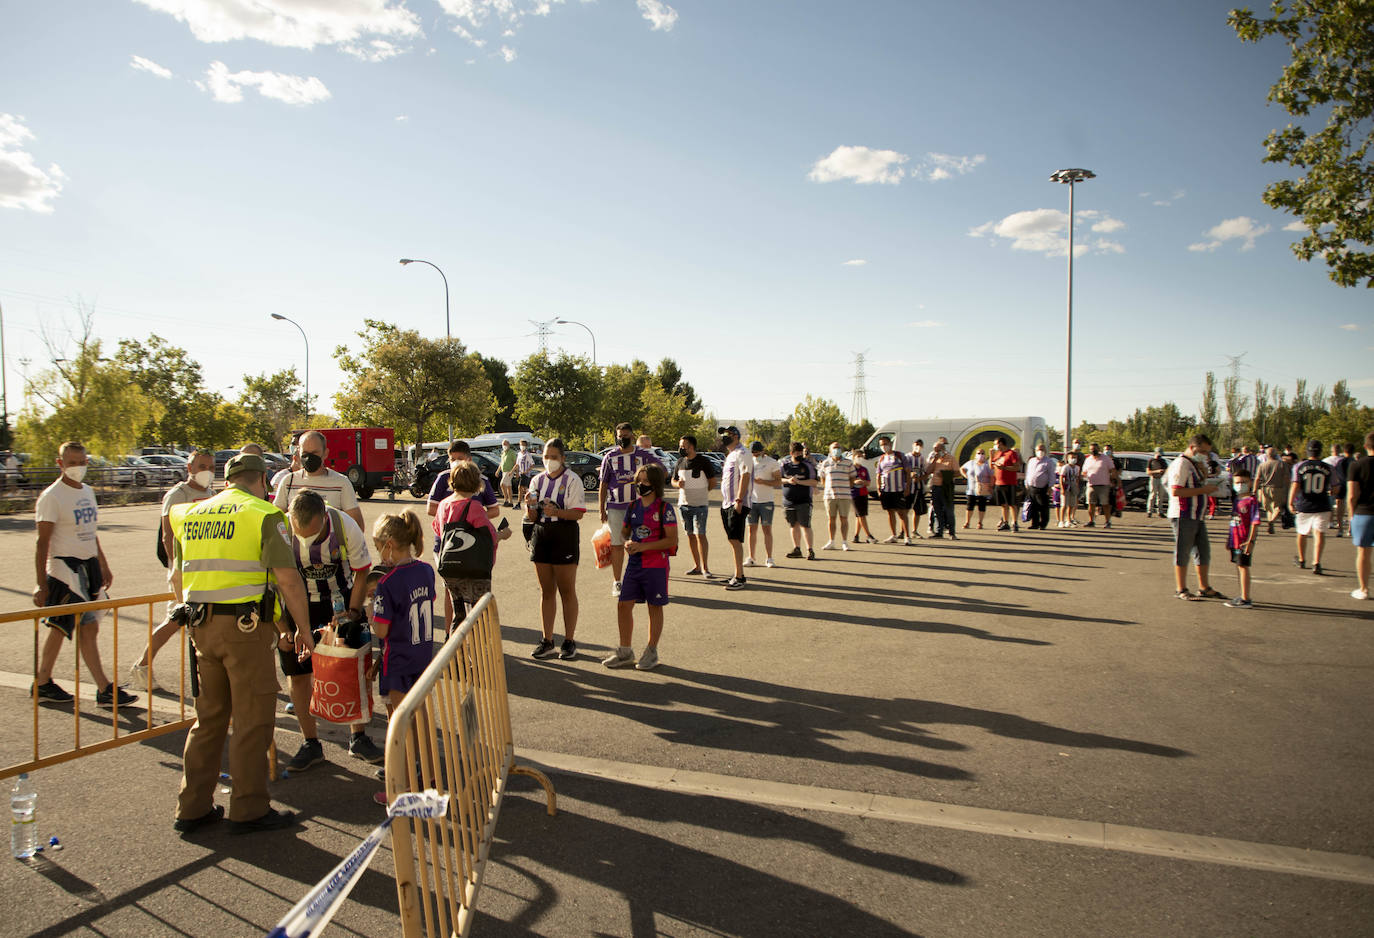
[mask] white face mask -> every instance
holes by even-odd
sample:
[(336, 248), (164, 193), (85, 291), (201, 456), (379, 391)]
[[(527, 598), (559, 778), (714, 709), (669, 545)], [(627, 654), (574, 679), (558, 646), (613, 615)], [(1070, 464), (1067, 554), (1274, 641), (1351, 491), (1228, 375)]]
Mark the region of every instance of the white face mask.
[(1247, 483), (1237, 483), (1235, 487), (1235, 492), (1239, 495), (1246, 495), (1250, 490), (1250, 485)]
[(545, 459), (544, 464), (547, 472), (551, 474), (556, 474), (562, 469), (562, 461), (555, 458)]
[(81, 483), (84, 479), (87, 473), (88, 467), (85, 463), (81, 465), (68, 466), (63, 469), (64, 476), (71, 481), (77, 483)]
[(841, 449), (838, 447), (832, 447), (829, 451), (831, 458), (839, 458), (841, 454)]
[(214, 476), (213, 470), (203, 470), (193, 474), (191, 480), (194, 484), (202, 488), (208, 488), (212, 483)]

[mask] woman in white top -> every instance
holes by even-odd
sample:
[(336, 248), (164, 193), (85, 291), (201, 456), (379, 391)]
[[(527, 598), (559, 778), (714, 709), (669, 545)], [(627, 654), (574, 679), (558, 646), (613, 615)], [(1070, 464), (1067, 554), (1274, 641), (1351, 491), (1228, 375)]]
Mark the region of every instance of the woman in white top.
[(962, 528), (969, 529), (975, 509), (978, 514), (978, 528), (983, 529), (988, 499), (992, 489), (993, 476), (991, 464), (987, 462), (985, 451), (981, 448), (976, 451), (974, 459), (968, 461), (961, 467), (966, 483), (966, 517)]
[[(584, 487), (580, 477), (566, 468), (564, 444), (560, 438), (554, 438), (546, 443), (543, 454), (544, 469), (530, 480), (526, 501), (527, 522), (531, 527), (530, 549), (541, 591), (541, 610), (542, 638), (531, 655), (541, 659), (557, 656), (565, 660), (576, 658), (575, 634), (579, 609), (576, 591), (576, 577), (580, 551), (580, 521), (585, 513)], [(555, 611), (559, 597), (563, 606), (564, 640), (560, 648), (556, 649), (553, 640)]]
[(1071, 452), (1066, 454), (1059, 470), (1058, 479), (1059, 504), (1056, 513), (1058, 521), (1057, 526), (1063, 528), (1078, 525), (1074, 517), (1078, 503), (1081, 478), (1081, 453)]

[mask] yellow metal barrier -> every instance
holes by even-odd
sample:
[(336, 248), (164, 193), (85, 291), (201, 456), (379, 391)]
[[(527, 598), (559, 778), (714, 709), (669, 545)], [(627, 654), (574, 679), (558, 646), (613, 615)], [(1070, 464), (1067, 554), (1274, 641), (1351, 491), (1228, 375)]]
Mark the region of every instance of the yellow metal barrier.
[(514, 764), (513, 743), (499, 618), (493, 596), (488, 592), (442, 646), (432, 662), (391, 717), (387, 733), (385, 772), (388, 799), (402, 792), (433, 788), (452, 796), (448, 816), (436, 821), (397, 819), (393, 826), (393, 851), (403, 938), (468, 935), (509, 774), (531, 775), (546, 789), (549, 815), (556, 814), (556, 796), (550, 779), (535, 769)]
[[(31, 692), (33, 737), (31, 759), (0, 768), (0, 780), (95, 753), (189, 728), (195, 717), (187, 715), (189, 679), (183, 641), (177, 643), (184, 649), (180, 659), (179, 719), (157, 725), (153, 721), (153, 710), (147, 698), (138, 705), (120, 707), (117, 700), (113, 702), (110, 718), (111, 736), (95, 742), (82, 743), (81, 658), (77, 640), (70, 643), (73, 657), (73, 728), (71, 748), (43, 755), (40, 739), (40, 703), (35, 686)], [(120, 611), (132, 607), (147, 607), (147, 640), (151, 642), (152, 632), (161, 620), (154, 617), (154, 604), (174, 600), (173, 594), (168, 593), (63, 605), (0, 614), (0, 625), (31, 620), (33, 628), (33, 671), (37, 672), (41, 630), (40, 623), (44, 617), (70, 614), (80, 616), (87, 612), (111, 611), (112, 615), (110, 632), (113, 643), (113, 657), (110, 663), (111, 677), (117, 686), (120, 671), (119, 646)], [(139, 709), (141, 705), (146, 715), (146, 727), (130, 732), (122, 732), (119, 720), (120, 712)], [(151, 698), (150, 687), (135, 688)]]

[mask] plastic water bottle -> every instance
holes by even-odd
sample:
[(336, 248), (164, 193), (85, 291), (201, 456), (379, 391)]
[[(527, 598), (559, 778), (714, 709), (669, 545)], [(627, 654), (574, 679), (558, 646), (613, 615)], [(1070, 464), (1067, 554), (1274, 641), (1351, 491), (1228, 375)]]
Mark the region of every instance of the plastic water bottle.
[(13, 786), (11, 796), (12, 820), (12, 854), (14, 858), (22, 859), (34, 856), (39, 848), (36, 824), (36, 806), (37, 794), (32, 781), (27, 773), (21, 773)]
[(334, 592), (332, 596), (332, 609), (334, 617), (336, 618), (345, 612), (346, 608), (345, 600), (340, 593)]

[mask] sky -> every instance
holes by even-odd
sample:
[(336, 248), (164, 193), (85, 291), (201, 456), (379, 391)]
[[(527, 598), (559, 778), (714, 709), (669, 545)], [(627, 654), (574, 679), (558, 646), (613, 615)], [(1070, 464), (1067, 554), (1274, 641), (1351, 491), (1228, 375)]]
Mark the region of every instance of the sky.
[(1261, 192), (1284, 168), (1262, 163), (1264, 136), (1289, 118), (1265, 96), (1288, 56), (1282, 43), (1242, 44), (1225, 22), (1229, 4), (1198, 0), (1139, 3), (732, 0), (5, 0), (6, 54), (0, 58), (0, 285), (10, 409), (22, 402), (24, 379), (51, 361), (40, 337), (74, 325), (77, 302), (94, 309), (96, 334), (109, 343), (157, 333), (202, 362), (208, 387), (236, 397), (245, 376), (305, 365), (305, 341), (278, 313), (298, 322), (309, 340), (310, 390), (326, 411), (342, 379), (331, 354), (373, 317), (436, 337), (445, 334), (444, 284), (435, 270), (399, 258), (428, 259), (447, 275), (452, 333), (470, 348), (514, 364), (538, 349), (535, 322), (566, 318), (586, 325), (551, 325), (548, 348), (591, 357), (602, 363), (675, 358), (712, 413), (733, 418), (782, 418), (808, 393), (830, 399), (854, 417), (856, 355), (863, 353), (869, 420), (1032, 414), (1063, 424), (1069, 187), (1048, 180), (1054, 170), (1082, 166), (1098, 176), (1075, 187), (1073, 420), (1105, 421), (1169, 399), (1195, 414), (1205, 371), (1226, 374), (1235, 355), (1243, 382), (1331, 384), (1345, 377), (1358, 398), (1374, 401), (1374, 309), (1368, 289), (1338, 287), (1290, 252), (1292, 218), (1264, 206)]

